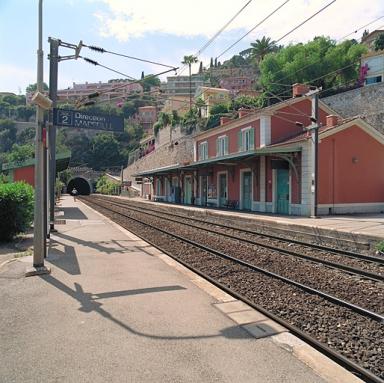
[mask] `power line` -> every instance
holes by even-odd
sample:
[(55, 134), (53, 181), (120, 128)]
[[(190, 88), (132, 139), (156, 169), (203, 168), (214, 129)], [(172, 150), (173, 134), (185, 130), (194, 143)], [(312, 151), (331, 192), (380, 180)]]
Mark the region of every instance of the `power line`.
[[(236, 45), (247, 36), (252, 32), (259, 26), (265, 22), (267, 20), (281, 8), (287, 3), (291, 0), (286, 0), (274, 10), (257, 24), (250, 30), (231, 45), (217, 56), (216, 59), (220, 58), (223, 55), (232, 48)], [(335, 1), (337, 0), (333, 0)]]
[(165, 67), (173, 69), (176, 67), (165, 64), (136, 57), (120, 53), (107, 50), (103, 48), (91, 45), (87, 45), (83, 44), (83, 46), (88, 48), (91, 50), (101, 53), (107, 53), (119, 56), (138, 61), (148, 63)]
[[(238, 16), (253, 0), (249, 0), (233, 17), (210, 38), (210, 39), (192, 56), (197, 57), (215, 40)], [(188, 65), (184, 65), (179, 72), (178, 76), (180, 76), (184, 71)]]
[(88, 63), (92, 64), (93, 65), (102, 67), (108, 70), (121, 75), (135, 81), (137, 79), (133, 78), (133, 77), (121, 72), (107, 66), (101, 64), (96, 61), (85, 57), (79, 56), (79, 58), (81, 58)]
[(323, 11), (335, 2), (337, 0), (333, 0), (325, 6), (305, 20), (291, 30), (274, 42), (277, 43), (283, 39), (296, 30), (303, 25)]
[(210, 40), (207, 41), (203, 47), (199, 49), (199, 50), (195, 55), (196, 57), (202, 53), (221, 33), (229, 26), (232, 22), (253, 0), (249, 0), (230, 20), (217, 32), (216, 32), (214, 36), (212, 36)]
[[(367, 24), (346, 35), (342, 37), (339, 41), (344, 39), (344, 38), (348, 37), (353, 34), (356, 33), (362, 29), (365, 28), (370, 25), (383, 18), (384, 18), (384, 15), (381, 16)], [(380, 26), (379, 28), (381, 28)]]

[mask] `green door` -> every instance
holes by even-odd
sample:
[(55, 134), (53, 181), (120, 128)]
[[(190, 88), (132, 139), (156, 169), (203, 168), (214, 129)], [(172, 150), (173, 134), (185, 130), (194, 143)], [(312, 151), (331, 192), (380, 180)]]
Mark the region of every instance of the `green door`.
[(206, 206), (207, 204), (207, 193), (208, 189), (207, 184), (207, 176), (202, 176), (201, 179), (201, 204), (202, 206)]
[(190, 176), (185, 178), (184, 195), (184, 203), (187, 204), (191, 204), (192, 190), (192, 184)]
[(289, 174), (288, 169), (277, 169), (277, 197), (276, 195), (277, 201), (277, 213), (282, 214), (288, 214), (289, 212)]
[(220, 174), (219, 177), (219, 206), (223, 206), (226, 204), (227, 200), (227, 175), (225, 174)]
[(242, 186), (242, 209), (245, 210), (251, 210), (252, 196), (252, 176), (251, 172), (245, 172), (243, 173)]

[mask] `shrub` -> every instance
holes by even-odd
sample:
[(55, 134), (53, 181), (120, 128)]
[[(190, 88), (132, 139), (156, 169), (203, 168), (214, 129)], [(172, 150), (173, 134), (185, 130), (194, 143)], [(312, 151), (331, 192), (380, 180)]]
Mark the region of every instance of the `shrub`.
[(98, 179), (96, 186), (96, 190), (98, 193), (111, 195), (116, 194), (117, 194), (117, 184), (111, 181), (104, 175)]
[(15, 183), (10, 183), (0, 184), (0, 241), (7, 241), (12, 239), (18, 233), (26, 231), (30, 226), (33, 220), (34, 202), (34, 192), (31, 186), (23, 182), (19, 182)]
[(384, 241), (380, 241), (380, 242), (376, 244), (376, 248), (379, 252), (384, 253)]

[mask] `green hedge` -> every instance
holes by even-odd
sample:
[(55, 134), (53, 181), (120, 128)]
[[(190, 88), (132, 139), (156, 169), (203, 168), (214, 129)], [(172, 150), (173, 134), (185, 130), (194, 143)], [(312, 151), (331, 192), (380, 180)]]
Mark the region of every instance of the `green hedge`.
[(26, 231), (30, 226), (33, 221), (34, 205), (34, 193), (33, 189), (30, 185), (23, 182), (19, 182), (15, 183), (10, 183), (0, 184), (0, 241), (9, 241), (18, 233)]

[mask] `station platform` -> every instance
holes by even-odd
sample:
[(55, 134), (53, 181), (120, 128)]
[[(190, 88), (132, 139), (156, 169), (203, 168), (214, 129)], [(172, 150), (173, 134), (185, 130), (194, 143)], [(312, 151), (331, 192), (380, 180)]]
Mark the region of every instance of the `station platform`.
[(321, 383), (330, 382), (347, 383), (361, 382), (357, 378), (261, 314), (212, 285), (137, 237), (73, 198), (66, 196), (62, 199), (58, 218), (65, 220), (65, 224), (56, 225), (58, 232), (51, 236), (46, 264), (52, 268), (52, 274), (25, 278), (25, 269), (33, 263), (31, 257), (19, 258), (0, 266), (0, 380), (6, 382), (162, 382), (279, 383)]
[(296, 231), (298, 238), (311, 241), (313, 238), (321, 242), (327, 241), (331, 245), (338, 245), (358, 250), (374, 252), (378, 242), (384, 240), (384, 214), (362, 214), (340, 215), (321, 216), (317, 218), (313, 218), (297, 216), (289, 216), (265, 213), (253, 212), (248, 212), (236, 210), (213, 208), (168, 203), (164, 202), (157, 202), (137, 197), (132, 198), (117, 196), (113, 198), (124, 199), (161, 206), (171, 206), (173, 211), (180, 209), (190, 211), (196, 215), (207, 215), (218, 216), (224, 219), (236, 217), (237, 219), (250, 224), (270, 229), (273, 232)]

